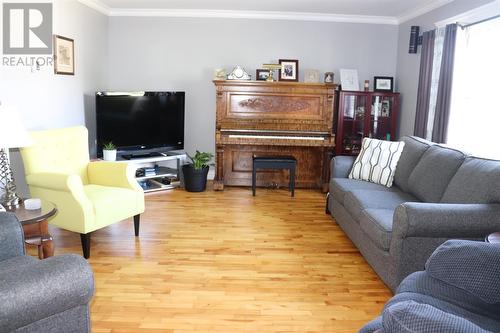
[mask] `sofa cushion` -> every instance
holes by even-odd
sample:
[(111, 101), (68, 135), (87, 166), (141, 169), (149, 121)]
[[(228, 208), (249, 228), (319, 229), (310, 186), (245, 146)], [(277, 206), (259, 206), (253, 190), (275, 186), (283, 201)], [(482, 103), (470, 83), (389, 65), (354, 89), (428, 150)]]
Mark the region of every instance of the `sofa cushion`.
[(387, 191), (391, 190), (388, 187), (381, 185), (365, 181), (353, 179), (343, 178), (332, 178), (330, 182), (329, 191), (330, 193), (335, 199), (342, 204), (344, 204), (344, 198), (345, 194), (353, 190), (368, 190)]
[(358, 333), (382, 333), (383, 326), (382, 323), (382, 316), (379, 316), (370, 322), (366, 324), (360, 329)]
[(388, 251), (390, 246), (392, 231), (393, 218), (394, 210), (388, 209), (367, 209), (362, 212), (359, 222), (361, 230), (371, 239), (376, 246), (383, 250)]
[(410, 300), (397, 303), (384, 309), (382, 316), (383, 328), (386, 333), (450, 333), (487, 333), (487, 331), (464, 318), (445, 312), (430, 305), (418, 303), (414, 301)]
[(359, 221), (363, 210), (371, 208), (378, 209), (388, 209), (394, 211), (396, 207), (405, 202), (413, 202), (420, 201), (411, 195), (412, 194), (405, 193), (395, 188), (391, 189), (393, 190), (387, 191), (361, 190), (354, 190), (346, 194), (344, 198), (344, 205), (346, 209), (356, 221)]
[(394, 177), (394, 184), (405, 192), (409, 192), (408, 180), (412, 172), (420, 159), (430, 146), (435, 144), (431, 142), (417, 137), (412, 136), (410, 137), (403, 137), (402, 140), (405, 144), (404, 148), (397, 166)]
[(408, 181), (409, 188), (409, 192), (424, 202), (436, 203), (440, 201), (449, 183), (466, 157), (464, 153), (460, 151), (438, 145), (434, 145), (427, 149), (411, 174)]
[(399, 160), (405, 144), (404, 142), (393, 142), (382, 140), (368, 138), (364, 138), (362, 144), (362, 148), (353, 165), (349, 177), (351, 179), (356, 179), (363, 180), (383, 185), (388, 187), (392, 187), (395, 170)]
[[(474, 307), (474, 303), (466, 308), (459, 305), (452, 301), (451, 303), (446, 300), (441, 299), (442, 293), (430, 294), (423, 294), (416, 292), (398, 292), (398, 293), (387, 302), (384, 308), (386, 308), (401, 302), (411, 300), (424, 304), (428, 304), (443, 311), (466, 319), (482, 327), (483, 328), (492, 332), (499, 332), (499, 320), (494, 318), (499, 316), (497, 315), (491, 317), (484, 314), (482, 310)], [(487, 313), (492, 313), (496, 308), (491, 311), (487, 311)]]
[(488, 203), (500, 203), (500, 161), (496, 160), (491, 160), (472, 157), (467, 157), (454, 176), (451, 180), (441, 200), (444, 203), (469, 203), (473, 204)]
[(426, 263), (426, 272), (431, 276), (448, 284), (467, 291), (487, 303), (500, 305), (500, 245), (474, 241), (456, 240), (449, 240), (435, 250)]
[(0, 262), (1, 267), (0, 271), (0, 275), (3, 274), (9, 274), (10, 269), (17, 269), (18, 267), (26, 265), (35, 262), (39, 261), (33, 257), (25, 255), (21, 255), (19, 256), (14, 257), (1, 261)]
[(453, 286), (431, 276), (425, 271), (419, 271), (411, 274), (406, 277), (397, 288), (397, 296), (393, 302), (410, 299), (429, 304), (444, 311), (466, 318), (471, 321), (477, 323), (486, 323), (483, 317), (490, 318), (489, 324), (482, 327), (490, 327), (495, 322), (500, 322), (500, 303), (495, 304), (487, 303), (482, 300), (478, 297), (464, 289)]
[[(141, 201), (142, 192), (137, 191), (124, 188), (95, 185), (85, 185), (84, 188), (85, 193), (93, 205), (95, 214), (95, 223), (93, 226), (89, 227), (91, 231), (104, 227), (114, 222), (126, 219), (136, 214), (138, 210), (138, 205)], [(118, 205), (115, 203), (128, 203), (125, 205)]]

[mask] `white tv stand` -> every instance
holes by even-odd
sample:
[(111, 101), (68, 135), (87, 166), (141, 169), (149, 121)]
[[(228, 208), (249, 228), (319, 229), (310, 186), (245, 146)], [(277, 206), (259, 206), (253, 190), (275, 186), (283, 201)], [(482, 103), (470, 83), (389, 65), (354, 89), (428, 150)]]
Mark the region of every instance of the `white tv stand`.
[[(169, 152), (164, 152), (159, 156), (139, 158), (124, 159), (120, 156), (117, 157), (117, 162), (124, 163), (128, 163), (134, 166), (135, 170), (146, 167), (152, 167), (158, 165), (158, 169), (156, 173), (152, 175), (147, 175), (136, 177), (136, 179), (143, 189), (145, 193), (159, 191), (167, 190), (179, 187), (184, 184), (181, 169), (182, 166), (185, 162), (187, 156), (184, 152), (174, 151)], [(163, 183), (162, 180), (167, 179), (167, 178), (176, 179), (168, 184)], [(176, 167), (160, 165), (160, 164), (171, 164), (175, 162)]]

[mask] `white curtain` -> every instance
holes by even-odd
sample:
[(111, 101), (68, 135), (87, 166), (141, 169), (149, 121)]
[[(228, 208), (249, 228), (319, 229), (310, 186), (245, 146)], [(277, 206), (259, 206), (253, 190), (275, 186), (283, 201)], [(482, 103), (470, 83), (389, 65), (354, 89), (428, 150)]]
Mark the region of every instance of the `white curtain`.
[(455, 64), (450, 117), (448, 129), (448, 145), (462, 149), (474, 155), (487, 158), (500, 159), (500, 104), (497, 99), (500, 92), (500, 18), (478, 24), (457, 32), (457, 43), (455, 57)]

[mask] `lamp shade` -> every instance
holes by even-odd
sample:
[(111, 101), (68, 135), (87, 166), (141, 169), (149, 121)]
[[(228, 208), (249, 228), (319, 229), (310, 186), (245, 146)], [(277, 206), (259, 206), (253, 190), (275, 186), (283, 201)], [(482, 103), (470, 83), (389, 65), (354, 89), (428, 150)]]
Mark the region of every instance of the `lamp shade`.
[(0, 148), (16, 148), (28, 146), (32, 143), (31, 139), (26, 129), (23, 125), (18, 113), (13, 109), (0, 105)]

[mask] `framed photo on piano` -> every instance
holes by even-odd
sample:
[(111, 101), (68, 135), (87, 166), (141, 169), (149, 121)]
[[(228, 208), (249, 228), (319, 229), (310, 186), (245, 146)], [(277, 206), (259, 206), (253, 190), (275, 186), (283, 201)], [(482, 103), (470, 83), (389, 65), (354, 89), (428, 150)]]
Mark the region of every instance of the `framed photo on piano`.
[(262, 81), (266, 81), (269, 77), (269, 70), (265, 69), (257, 69), (256, 72), (256, 80)]
[(283, 81), (298, 82), (299, 78), (298, 72), (299, 68), (299, 64), (298, 60), (283, 59), (279, 59), (279, 63), (282, 67), (279, 71), (279, 81)]

